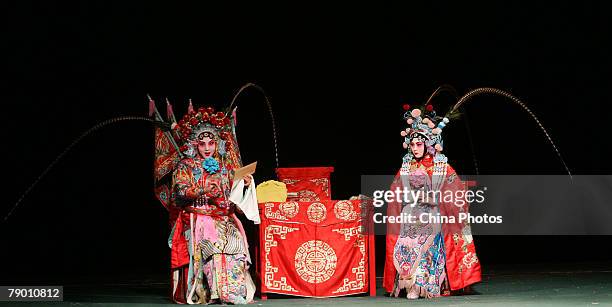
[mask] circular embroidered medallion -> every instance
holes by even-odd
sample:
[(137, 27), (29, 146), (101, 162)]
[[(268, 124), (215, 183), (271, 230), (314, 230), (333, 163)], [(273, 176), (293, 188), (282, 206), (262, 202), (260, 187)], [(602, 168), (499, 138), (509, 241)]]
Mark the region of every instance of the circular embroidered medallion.
[(279, 205), (280, 212), (285, 216), (289, 218), (293, 218), (294, 217), (298, 214), (299, 210), (299, 206), (298, 202), (286, 202)]
[(350, 201), (344, 200), (342, 201), (338, 201), (334, 206), (334, 211), (336, 218), (341, 220), (350, 221), (354, 220), (357, 218), (357, 214), (354, 210), (353, 203)]
[(320, 240), (312, 240), (304, 243), (297, 249), (295, 257), (295, 268), (298, 275), (306, 282), (315, 284), (324, 282), (330, 279), (335, 272), (337, 260), (336, 253), (330, 245)]
[(322, 221), (326, 218), (326, 207), (322, 203), (316, 202), (310, 205), (307, 210), (307, 215), (310, 221), (314, 223), (318, 223)]

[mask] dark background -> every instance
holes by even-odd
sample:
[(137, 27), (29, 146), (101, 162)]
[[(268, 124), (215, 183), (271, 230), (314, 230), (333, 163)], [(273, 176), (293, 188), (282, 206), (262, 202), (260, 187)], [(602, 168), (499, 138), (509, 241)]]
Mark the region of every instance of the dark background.
[[(160, 4), (93, 1), (70, 3), (15, 1), (3, 10), (5, 30), (3, 37), (5, 88), (0, 92), (2, 103), (3, 216), (49, 163), (81, 133), (98, 122), (119, 115), (147, 115), (146, 93), (152, 94), (162, 111), (164, 97), (171, 99), (177, 114), (183, 114), (189, 97), (196, 103), (226, 107), (237, 89), (248, 81), (262, 86), (271, 98), (278, 128), (280, 166), (335, 166), (331, 187), (336, 200), (359, 194), (360, 174), (394, 174), (401, 163), (402, 103), (421, 104), (440, 84), (452, 84), (461, 94), (472, 88), (487, 86), (508, 90), (525, 101), (549, 131), (574, 174), (611, 174), (609, 141), (610, 85), (610, 6), (604, 2), (531, 2), (501, 1), (465, 4), (438, 2), (430, 5), (360, 4), (294, 3), (290, 6), (235, 3), (222, 8), (203, 3)], [(166, 275), (169, 266), (167, 213), (152, 195), (152, 129), (147, 123), (129, 122), (103, 128), (82, 141), (35, 187), (7, 222), (2, 222), (1, 280), (4, 284), (62, 282), (76, 278), (110, 278), (120, 281), (131, 276)], [(465, 120), (452, 122), (445, 131), (445, 152), (460, 174), (475, 173), (465, 122), (469, 123), (480, 174), (563, 174), (565, 170), (536, 124), (519, 108), (497, 97), (480, 97), (467, 106)], [(612, 242), (607, 236), (529, 237), (476, 237), (477, 247), (485, 272), (498, 265), (513, 266), (604, 261), (611, 258), (600, 250)], [(271, 123), (261, 95), (251, 89), (239, 98), (238, 133), (244, 162), (259, 161), (257, 182), (273, 178), (274, 160)], [(453, 101), (446, 95), (433, 103), (439, 112), (445, 112)], [(384, 250), (384, 241), (379, 240), (379, 252)]]

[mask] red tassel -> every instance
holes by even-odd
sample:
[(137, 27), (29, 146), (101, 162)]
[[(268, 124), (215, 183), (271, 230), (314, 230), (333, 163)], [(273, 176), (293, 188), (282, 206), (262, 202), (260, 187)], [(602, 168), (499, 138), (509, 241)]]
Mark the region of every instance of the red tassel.
[(170, 120), (172, 120), (174, 117), (172, 105), (170, 104), (169, 100), (166, 100), (167, 104), (167, 118)]
[(237, 119), (236, 114), (237, 114), (236, 110), (237, 112), (237, 108), (236, 106), (232, 112), (232, 116), (233, 126), (237, 126)]
[(190, 98), (189, 100), (188, 113), (192, 113), (194, 112), (193, 103), (192, 105), (192, 101)]
[(149, 96), (149, 117), (150, 117), (154, 114), (155, 110), (155, 104), (154, 100), (152, 100)]

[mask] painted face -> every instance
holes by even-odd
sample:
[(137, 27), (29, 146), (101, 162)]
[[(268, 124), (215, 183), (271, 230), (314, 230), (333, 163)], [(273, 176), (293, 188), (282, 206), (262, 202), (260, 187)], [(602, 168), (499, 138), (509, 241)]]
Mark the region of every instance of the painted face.
[(425, 147), (424, 142), (418, 139), (412, 139), (410, 143), (410, 149), (412, 153), (415, 158), (419, 159), (423, 157), (425, 151)]
[(198, 146), (197, 146), (199, 154), (201, 155), (201, 157), (205, 159), (209, 157), (212, 157), (216, 151), (217, 147), (217, 143), (215, 139), (214, 139), (209, 136), (204, 136), (198, 140)]

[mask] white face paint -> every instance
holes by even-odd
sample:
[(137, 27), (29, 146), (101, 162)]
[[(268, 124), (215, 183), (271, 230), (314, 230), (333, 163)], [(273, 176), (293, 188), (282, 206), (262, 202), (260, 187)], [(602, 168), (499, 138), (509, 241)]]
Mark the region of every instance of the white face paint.
[(424, 142), (416, 138), (412, 139), (409, 145), (412, 153), (415, 158), (419, 159), (423, 157), (424, 156), (425, 148)]
[(217, 145), (217, 144), (216, 140), (208, 136), (199, 139), (197, 147), (199, 153), (201, 157), (205, 159), (209, 157), (212, 157), (216, 151)]

